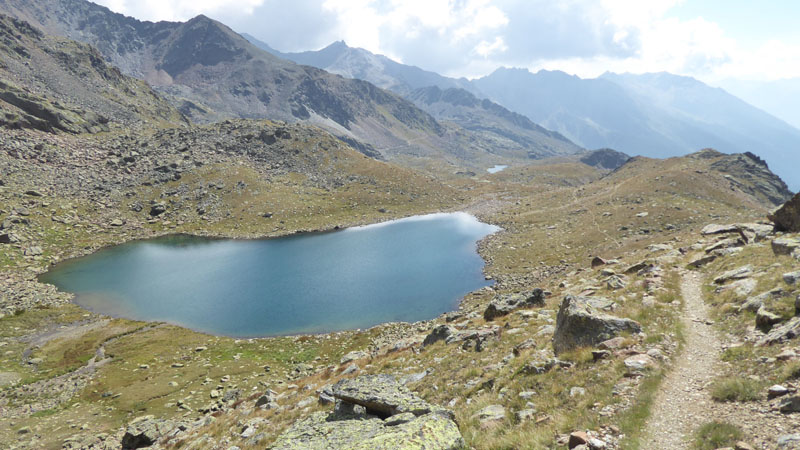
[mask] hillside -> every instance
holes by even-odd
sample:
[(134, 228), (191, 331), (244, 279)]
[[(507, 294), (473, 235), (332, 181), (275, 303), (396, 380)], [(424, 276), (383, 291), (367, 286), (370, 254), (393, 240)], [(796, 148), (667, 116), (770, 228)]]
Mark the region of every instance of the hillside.
[(518, 112), (588, 148), (609, 147), (630, 154), (658, 157), (676, 156), (707, 147), (712, 147), (727, 153), (751, 152), (760, 156), (794, 189), (800, 188), (800, 177), (789, 168), (797, 165), (800, 154), (800, 131), (719, 89), (713, 89), (694, 79), (666, 74), (624, 75), (606, 74), (596, 79), (583, 79), (560, 72), (541, 71), (535, 74), (522, 69), (499, 69), (490, 75), (473, 81), (477, 87), (492, 99), (514, 111)]
[(74, 133), (106, 131), (110, 128), (127, 128), (149, 122), (153, 126), (168, 124), (188, 124), (181, 114), (145, 83), (122, 75), (117, 69), (107, 66), (97, 52), (89, 46), (66, 40), (44, 36), (41, 32), (24, 22), (0, 14), (0, 102), (1, 120), (9, 127), (35, 128), (45, 131), (61, 130)]
[[(313, 124), (324, 128), (370, 156), (388, 158), (402, 157), (443, 159), (455, 164), (485, 166), (498, 156), (486, 153), (494, 143), (455, 125), (444, 125), (406, 100), (365, 81), (343, 78), (313, 67), (300, 65), (274, 56), (254, 46), (224, 25), (204, 16), (197, 17), (185, 23), (143, 22), (117, 14), (84, 0), (40, 0), (34, 1), (2, 0), (0, 10), (30, 21), (48, 32), (85, 42), (96, 47), (106, 59), (125, 73), (145, 80), (166, 96), (187, 116), (198, 123), (208, 123), (231, 117), (280, 120)], [(553, 148), (553, 152), (570, 152), (573, 147)], [(521, 152), (514, 148), (506, 157), (518, 157)]]

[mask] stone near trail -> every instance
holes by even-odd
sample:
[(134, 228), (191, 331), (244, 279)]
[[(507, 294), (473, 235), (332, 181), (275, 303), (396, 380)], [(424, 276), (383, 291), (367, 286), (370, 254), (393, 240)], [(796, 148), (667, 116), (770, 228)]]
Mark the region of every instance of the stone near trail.
[(779, 407), (781, 412), (787, 414), (800, 412), (800, 396), (794, 395), (796, 396), (789, 397), (782, 400)]
[(627, 274), (637, 273), (643, 270), (653, 267), (653, 264), (646, 261), (643, 261), (632, 265), (625, 268), (624, 273)]
[(785, 395), (789, 393), (789, 389), (784, 386), (780, 385), (772, 385), (768, 390), (768, 398), (772, 399), (773, 398), (779, 397)]
[(556, 355), (565, 351), (584, 346), (594, 346), (601, 342), (608, 340), (624, 332), (635, 333), (641, 332), (641, 325), (631, 319), (621, 318), (598, 312), (589, 302), (590, 298), (567, 295), (562, 302), (558, 312), (555, 332), (552, 340), (554, 350)]
[(122, 438), (121, 443), (123, 450), (132, 450), (151, 446), (162, 436), (172, 430), (176, 426), (173, 422), (162, 419), (156, 419), (151, 415), (140, 417), (129, 423)]
[(705, 253), (717, 255), (720, 250), (724, 250), (742, 247), (746, 244), (742, 239), (738, 238), (731, 238), (727, 239), (724, 239), (713, 244), (705, 248)]
[(645, 369), (655, 364), (654, 360), (646, 354), (641, 354), (635, 355), (629, 357), (624, 360), (624, 364), (627, 368), (631, 370), (640, 371)]
[(432, 411), (433, 407), (396, 381), (395, 377), (388, 375), (364, 375), (354, 379), (347, 379), (337, 382), (331, 389), (333, 397), (344, 402), (362, 406), (366, 408), (368, 414), (386, 417), (407, 412), (411, 412), (418, 416)]
[(787, 322), (779, 326), (773, 327), (767, 335), (760, 339), (757, 343), (758, 346), (766, 346), (775, 344), (785, 342), (800, 336), (800, 316), (795, 316)]
[(762, 305), (758, 310), (756, 314), (755, 322), (757, 327), (764, 329), (768, 329), (774, 325), (779, 323), (783, 320), (781, 316), (770, 311)]
[(743, 311), (756, 312), (763, 306), (768, 299), (774, 299), (782, 297), (785, 293), (782, 288), (775, 288), (771, 290), (749, 298), (739, 307), (738, 311), (741, 312)]
[(747, 278), (753, 273), (752, 266), (747, 265), (725, 272), (719, 276), (714, 279), (714, 283), (719, 284), (723, 284), (733, 280), (738, 280)]
[(767, 217), (775, 224), (775, 231), (796, 232), (800, 232), (800, 193), (794, 195), (794, 197), (785, 203), (773, 213)]
[(521, 308), (540, 307), (545, 305), (545, 295), (543, 289), (537, 288), (532, 291), (527, 293), (507, 294), (495, 297), (490, 303), (484, 312), (484, 319), (490, 321), (498, 317), (501, 317), (509, 314), (515, 310)]
[(793, 255), (793, 253), (800, 250), (800, 239), (793, 237), (781, 237), (773, 240), (771, 244), (772, 251), (776, 255)]
[(688, 263), (688, 266), (695, 268), (698, 268), (716, 260), (718, 256), (713, 254), (711, 255), (707, 255), (699, 257)]
[(800, 433), (797, 434), (793, 434), (783, 435), (778, 438), (777, 443), (777, 450), (800, 450)]

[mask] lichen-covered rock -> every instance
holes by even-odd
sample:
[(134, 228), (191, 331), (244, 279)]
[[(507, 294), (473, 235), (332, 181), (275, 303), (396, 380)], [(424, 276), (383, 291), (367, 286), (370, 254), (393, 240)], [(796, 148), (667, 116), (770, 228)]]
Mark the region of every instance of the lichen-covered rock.
[(726, 272), (720, 275), (714, 279), (714, 283), (719, 284), (723, 284), (729, 281), (734, 280), (738, 280), (746, 278), (752, 275), (753, 271), (752, 266), (747, 265)]
[(465, 444), (456, 423), (444, 414), (436, 412), (422, 415), (411, 420), (406, 416), (399, 422), (390, 418), (385, 421), (377, 417), (359, 418), (340, 418), (322, 411), (297, 422), (281, 435), (269, 449), (276, 450), (390, 450), (398, 449), (419, 450), (458, 450), (463, 448)]
[(504, 316), (509, 314), (515, 310), (521, 308), (527, 308), (545, 305), (545, 295), (543, 289), (537, 288), (532, 291), (525, 293), (507, 294), (498, 296), (491, 301), (484, 313), (484, 319), (490, 321), (498, 317)]
[(138, 417), (128, 425), (121, 441), (122, 450), (132, 450), (151, 446), (162, 436), (166, 434), (174, 428), (174, 423), (170, 421), (162, 419), (157, 419), (151, 415)]
[(556, 354), (575, 348), (585, 346), (593, 346), (601, 342), (612, 338), (624, 332), (637, 333), (641, 332), (640, 324), (630, 319), (617, 317), (598, 312), (589, 302), (590, 298), (567, 295), (562, 302), (558, 312), (555, 332), (553, 338), (553, 347)]
[(382, 374), (380, 375), (365, 375), (352, 379), (339, 380), (331, 389), (333, 398), (349, 403), (363, 406), (367, 409), (367, 413), (383, 417), (409, 412), (413, 413), (418, 416), (429, 413), (435, 408), (414, 394), (397, 381), (393, 376)]

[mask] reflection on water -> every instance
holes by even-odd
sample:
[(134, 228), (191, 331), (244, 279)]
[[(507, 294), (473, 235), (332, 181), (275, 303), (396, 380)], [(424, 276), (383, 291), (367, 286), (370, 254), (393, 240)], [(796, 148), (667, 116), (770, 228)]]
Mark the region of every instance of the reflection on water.
[(175, 236), (128, 243), (60, 264), (41, 277), (42, 281), (54, 284), (63, 290), (76, 293), (76, 303), (96, 312), (132, 319), (166, 321), (209, 333), (242, 337), (318, 332), (367, 327), (383, 322), (425, 320), (455, 308), (462, 295), (488, 284), (482, 274), (483, 261), (476, 252), (476, 241), (498, 230), (462, 212), (422, 216), (328, 233), (291, 236), (267, 240), (216, 240), (187, 236)]

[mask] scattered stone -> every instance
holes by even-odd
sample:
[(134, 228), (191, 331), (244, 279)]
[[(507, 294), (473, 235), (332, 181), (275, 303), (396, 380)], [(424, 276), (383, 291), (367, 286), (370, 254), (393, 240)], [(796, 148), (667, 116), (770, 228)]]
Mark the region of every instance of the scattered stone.
[(723, 284), (733, 280), (739, 280), (747, 278), (752, 275), (753, 271), (752, 266), (747, 265), (725, 272), (719, 276), (714, 279), (714, 283), (719, 284)]
[(174, 428), (174, 424), (170, 421), (160, 419), (156, 419), (151, 415), (136, 418), (129, 423), (122, 438), (121, 443), (123, 450), (132, 450), (151, 446), (162, 436), (166, 434)]
[(476, 413), (473, 417), (478, 419), (482, 427), (491, 424), (503, 421), (506, 417), (506, 411), (502, 405), (490, 405), (485, 407)]
[(693, 260), (687, 264), (691, 267), (697, 268), (701, 267), (716, 260), (718, 256), (713, 254), (709, 255), (705, 255)]
[(771, 247), (775, 255), (792, 255), (796, 251), (800, 250), (800, 239), (792, 237), (781, 237), (773, 240), (771, 244)]
[(800, 279), (800, 271), (793, 271), (795, 272), (791, 272), (783, 274), (783, 279), (785, 283), (792, 285), (797, 284)]
[(580, 445), (588, 445), (589, 441), (589, 437), (586, 432), (580, 431), (575, 431), (569, 435), (568, 446), (571, 450), (572, 449)]
[(518, 422), (523, 422), (531, 419), (535, 417), (536, 411), (535, 409), (523, 409), (516, 412), (515, 416)]
[(762, 305), (757, 311), (755, 320), (756, 326), (763, 329), (767, 329), (778, 323), (782, 322), (782, 317), (768, 310)]
[(640, 354), (638, 355), (634, 355), (627, 358), (624, 361), (625, 366), (629, 369), (639, 371), (643, 370), (648, 367), (654, 365), (654, 361), (649, 355), (645, 354)]
[(800, 396), (795, 395), (791, 397), (784, 399), (781, 403), (779, 408), (781, 412), (787, 414), (800, 412)]
[(583, 346), (594, 346), (599, 343), (614, 337), (623, 332), (637, 333), (641, 332), (641, 325), (631, 319), (620, 318), (597, 312), (588, 302), (589, 298), (567, 295), (562, 302), (557, 315), (556, 329), (552, 340), (554, 350), (556, 354)]
[(625, 269), (624, 272), (626, 274), (630, 274), (637, 273), (645, 269), (652, 268), (653, 264), (646, 261), (642, 261), (642, 262), (637, 263), (630, 266)]
[(784, 435), (780, 436), (777, 441), (777, 450), (796, 450), (800, 449), (800, 433), (794, 434)]
[(501, 295), (494, 298), (490, 303), (484, 313), (484, 319), (490, 321), (498, 317), (504, 316), (519, 308), (540, 307), (545, 305), (545, 295), (543, 289), (537, 288), (528, 293), (512, 294)]
[(789, 393), (789, 389), (784, 386), (780, 385), (772, 385), (768, 390), (768, 398), (772, 399), (773, 398), (779, 397), (785, 395)]
[(773, 327), (767, 335), (760, 339), (757, 343), (758, 346), (765, 346), (785, 342), (800, 336), (800, 316), (795, 316), (787, 322), (781, 325)]
[(569, 392), (569, 396), (572, 397), (584, 396), (586, 393), (586, 389), (582, 387), (572, 387)]
[(437, 342), (445, 340), (456, 333), (457, 331), (453, 326), (442, 324), (435, 327), (426, 337), (423, 342), (423, 347), (431, 345)]
[(339, 364), (346, 364), (353, 361), (367, 358), (371, 355), (364, 351), (351, 351), (342, 357)]
[(158, 216), (166, 212), (166, 205), (163, 203), (157, 203), (152, 205), (149, 214), (154, 217)]

